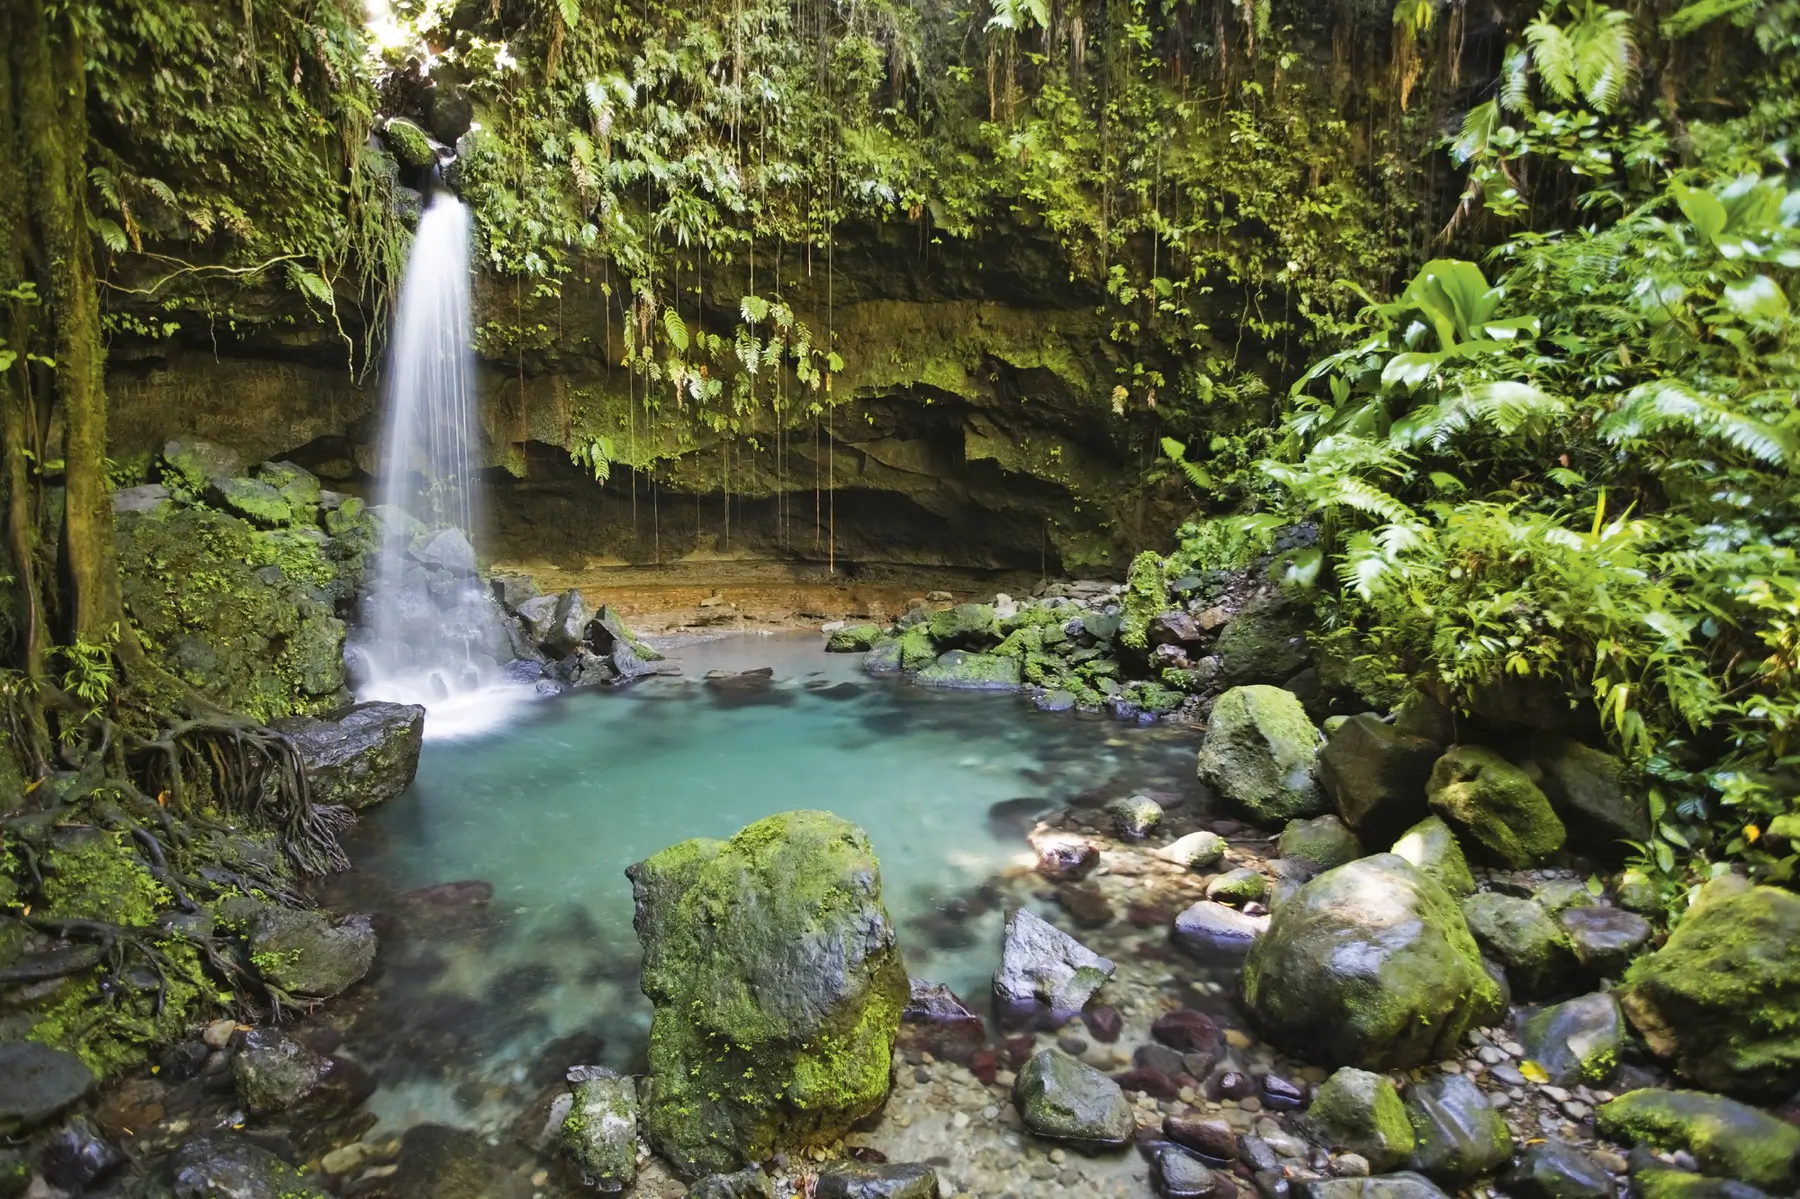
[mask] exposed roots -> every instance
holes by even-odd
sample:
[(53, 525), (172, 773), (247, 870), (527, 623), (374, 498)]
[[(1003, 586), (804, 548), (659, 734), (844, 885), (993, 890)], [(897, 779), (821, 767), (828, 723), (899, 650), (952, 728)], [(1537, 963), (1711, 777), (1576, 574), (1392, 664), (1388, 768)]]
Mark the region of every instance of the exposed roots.
[(190, 813), (188, 779), (206, 779), (221, 810), (266, 822), (279, 831), (284, 851), (297, 872), (316, 876), (349, 867), (338, 837), (354, 823), (354, 815), (341, 806), (313, 804), (303, 766), (290, 739), (279, 733), (236, 718), (211, 716), (182, 721), (142, 748), (149, 756), (144, 775), (182, 811)]

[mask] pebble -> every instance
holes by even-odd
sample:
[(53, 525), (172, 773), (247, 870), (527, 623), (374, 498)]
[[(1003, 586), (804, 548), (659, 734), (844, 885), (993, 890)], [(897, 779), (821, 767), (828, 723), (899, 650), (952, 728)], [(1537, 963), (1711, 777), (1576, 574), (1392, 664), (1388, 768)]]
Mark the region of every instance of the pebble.
[(1463, 1073), (1463, 1062), (1456, 1060), (1446, 1060), (1439, 1063), (1439, 1068), (1442, 1073), (1452, 1075)]
[(1577, 1121), (1585, 1121), (1591, 1117), (1592, 1109), (1589, 1105), (1578, 1100), (1572, 1099), (1561, 1105), (1562, 1111), (1570, 1118)]
[(237, 1024), (234, 1020), (222, 1019), (208, 1024), (202, 1034), (202, 1041), (211, 1049), (224, 1049), (237, 1029)]
[(1603, 1149), (1594, 1149), (1590, 1154), (1593, 1160), (1604, 1169), (1613, 1174), (1625, 1174), (1628, 1168), (1628, 1160), (1622, 1155), (1612, 1151)]
[(1539, 1088), (1542, 1093), (1553, 1102), (1560, 1104), (1566, 1104), (1572, 1097), (1569, 1091), (1563, 1088), (1551, 1085), (1544, 1085)]
[(1499, 1049), (1490, 1045), (1484, 1045), (1478, 1051), (1477, 1056), (1482, 1063), (1488, 1066), (1496, 1066), (1506, 1061), (1506, 1055)]
[(1360, 1154), (1346, 1153), (1330, 1158), (1330, 1173), (1335, 1177), (1368, 1177), (1372, 1171), (1369, 1161)]
[(1508, 1040), (1501, 1043), (1501, 1049), (1512, 1058), (1519, 1059), (1525, 1057), (1525, 1051), (1522, 1045), (1515, 1041)]

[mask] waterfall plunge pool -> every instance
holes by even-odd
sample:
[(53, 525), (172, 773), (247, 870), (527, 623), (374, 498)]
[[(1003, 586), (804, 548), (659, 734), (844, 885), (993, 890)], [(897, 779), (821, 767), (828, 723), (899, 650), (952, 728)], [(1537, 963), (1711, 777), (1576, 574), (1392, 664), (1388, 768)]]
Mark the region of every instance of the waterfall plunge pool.
[[(620, 691), (583, 691), (520, 707), (511, 723), (486, 735), (427, 742), (414, 786), (366, 819), (349, 846), (356, 868), (333, 883), (333, 905), (376, 912), (383, 939), (375, 973), (342, 1007), (346, 1052), (368, 1066), (380, 1084), (368, 1106), (388, 1129), (435, 1121), (499, 1133), (570, 1065), (590, 1060), (641, 1071), (650, 1009), (637, 987), (638, 960), (626, 866), (689, 836), (725, 837), (762, 816), (796, 807), (829, 809), (867, 829), (881, 860), (885, 896), (911, 974), (947, 983), (984, 1008), (1001, 941), (1003, 911), (990, 881), (1028, 848), (1023, 839), (1035, 816), (1087, 795), (1091, 804), (1142, 791), (1192, 793), (1194, 738), (1189, 730), (1042, 714), (1013, 696), (940, 692), (862, 674), (859, 655), (825, 655), (814, 634), (738, 635), (674, 651), (682, 676), (649, 678)], [(708, 683), (708, 671), (736, 671), (773, 668), (768, 685)]]

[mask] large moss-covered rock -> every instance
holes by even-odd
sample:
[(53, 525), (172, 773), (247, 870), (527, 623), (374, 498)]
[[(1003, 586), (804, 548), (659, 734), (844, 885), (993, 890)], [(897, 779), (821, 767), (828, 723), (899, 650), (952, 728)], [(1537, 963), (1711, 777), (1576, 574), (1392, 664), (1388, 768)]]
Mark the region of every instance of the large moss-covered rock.
[(265, 905), (250, 920), (247, 939), (253, 965), (269, 981), (293, 995), (311, 998), (328, 998), (340, 993), (369, 973), (377, 947), (377, 938), (367, 917), (358, 914), (333, 921), (322, 912)]
[(1455, 900), (1440, 886), (1397, 855), (1381, 853), (1321, 874), (1276, 908), (1267, 931), (1250, 950), (1243, 976), (1245, 1004), (1274, 1043), (1324, 1062), (1376, 1070), (1413, 1067), (1449, 1054), (1469, 1027), (1495, 1018), (1502, 1005), (1500, 989), (1486, 971)]
[(1543, 908), (1528, 899), (1487, 891), (1464, 898), (1460, 904), (1468, 927), (1485, 952), (1504, 967), (1511, 987), (1519, 997), (1528, 999), (1546, 995), (1561, 988), (1575, 967), (1567, 936)]
[(1415, 1134), (1404, 1104), (1395, 1085), (1384, 1075), (1347, 1066), (1333, 1073), (1319, 1088), (1305, 1118), (1316, 1140), (1334, 1149), (1363, 1155), (1372, 1170), (1380, 1173), (1401, 1164), (1413, 1153)]
[(1388, 841), (1427, 814), (1425, 786), (1442, 748), (1426, 738), (1407, 735), (1370, 714), (1348, 717), (1333, 732), (1318, 756), (1320, 782), (1348, 825), (1370, 837), (1378, 844)]
[(1535, 865), (1561, 848), (1567, 833), (1545, 795), (1524, 771), (1485, 746), (1453, 746), (1435, 765), (1425, 788), (1430, 807), (1487, 857), (1518, 870)]
[(1736, 1179), (1775, 1192), (1788, 1195), (1800, 1181), (1800, 1129), (1757, 1109), (1720, 1096), (1694, 1091), (1642, 1089), (1629, 1092), (1596, 1109), (1596, 1126), (1603, 1135), (1632, 1144), (1647, 1144), (1664, 1149), (1682, 1149), (1690, 1152), (1705, 1173)]
[(1455, 896), (1467, 896), (1475, 891), (1474, 879), (1456, 836), (1440, 817), (1430, 816), (1412, 827), (1393, 844), (1392, 851), (1407, 860)]
[(1626, 974), (1621, 992), (1624, 1010), (1655, 1052), (1672, 1060), (1684, 1075), (1707, 1087), (1757, 1099), (1783, 1099), (1800, 1087), (1800, 895), (1766, 886), (1724, 893), (1711, 884), (1662, 948), (1639, 959)]
[(643, 1119), (649, 1137), (663, 1155), (690, 1176), (725, 1171), (769, 1157), (778, 1147), (804, 1147), (832, 1141), (881, 1104), (889, 1088), (890, 1056), (910, 987), (882, 900), (878, 862), (863, 831), (826, 812), (794, 811), (758, 820), (726, 841), (694, 838), (629, 868), (637, 903), (635, 925), (644, 949), (642, 988), (654, 1005)]
[(1321, 737), (1296, 696), (1272, 685), (1235, 686), (1219, 697), (1211, 712), (1198, 759), (1198, 776), (1218, 793), (1266, 824), (1279, 825), (1291, 819), (1323, 814), (1327, 805), (1314, 771)]
[(860, 624), (837, 629), (829, 635), (825, 647), (827, 652), (843, 653), (868, 652), (882, 636), (882, 628), (873, 624)]
[(175, 507), (142, 514), (120, 514), (116, 528), (125, 605), (149, 652), (171, 671), (222, 705), (264, 720), (329, 708), (347, 700), (342, 665), (345, 628), (333, 605), (360, 584), (367, 542), (359, 525), (334, 538), (317, 529), (262, 531), (236, 516), (204, 507)]
[(992, 605), (967, 603), (957, 605), (934, 613), (928, 618), (925, 628), (939, 650), (956, 648), (973, 649), (982, 648), (998, 639), (995, 611)]
[(324, 1193), (306, 1184), (302, 1172), (268, 1150), (235, 1133), (219, 1131), (185, 1140), (163, 1164), (160, 1172), (149, 1179), (143, 1193), (150, 1199), (329, 1199)]
[(942, 654), (930, 665), (921, 670), (914, 680), (918, 685), (953, 690), (1013, 690), (1019, 685), (1020, 669), (1018, 660), (997, 655), (976, 653), (960, 650), (952, 650)]
[(1225, 680), (1235, 685), (1278, 683), (1289, 678), (1306, 666), (1311, 656), (1306, 635), (1310, 621), (1304, 608), (1281, 601), (1270, 601), (1251, 606), (1228, 623), (1219, 635), (1213, 651), (1222, 659)]

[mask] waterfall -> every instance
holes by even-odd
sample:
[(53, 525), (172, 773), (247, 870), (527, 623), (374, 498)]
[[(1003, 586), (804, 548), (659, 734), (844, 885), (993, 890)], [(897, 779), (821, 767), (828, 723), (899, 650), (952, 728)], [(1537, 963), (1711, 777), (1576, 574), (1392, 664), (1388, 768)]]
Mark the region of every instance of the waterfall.
[(470, 288), (470, 218), (465, 204), (441, 192), (422, 213), (408, 259), (392, 342), (381, 459), (378, 557), (361, 605), (361, 626), (349, 654), (359, 699), (424, 704), (428, 709), (427, 736), (469, 732), (495, 723), (512, 691), (500, 664), (513, 658), (502, 612), (479, 578), (471, 539), (479, 514)]

